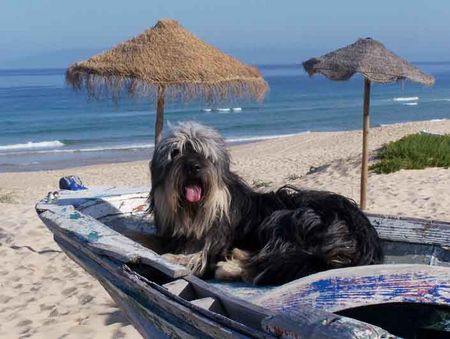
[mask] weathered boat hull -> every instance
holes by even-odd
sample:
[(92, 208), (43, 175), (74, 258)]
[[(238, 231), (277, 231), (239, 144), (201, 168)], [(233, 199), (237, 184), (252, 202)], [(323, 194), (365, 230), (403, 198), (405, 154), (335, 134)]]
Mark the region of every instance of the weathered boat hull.
[(148, 189), (134, 189), (99, 188), (79, 192), (61, 191), (57, 199), (43, 199), (36, 207), (41, 219), (54, 234), (55, 240), (68, 255), (100, 282), (144, 337), (212, 337), (217, 338), (240, 337), (294, 337), (385, 338), (393, 335), (378, 326), (333, 313), (366, 306), (394, 303), (406, 303), (425, 304), (448, 309), (450, 302), (449, 269), (450, 227), (449, 223), (379, 216), (369, 216), (386, 244), (388, 264), (327, 271), (297, 280), (283, 286), (263, 289), (246, 285), (203, 281), (191, 275), (186, 268), (167, 262), (155, 252), (139, 244), (148, 242), (154, 231), (143, 214), (147, 207)]

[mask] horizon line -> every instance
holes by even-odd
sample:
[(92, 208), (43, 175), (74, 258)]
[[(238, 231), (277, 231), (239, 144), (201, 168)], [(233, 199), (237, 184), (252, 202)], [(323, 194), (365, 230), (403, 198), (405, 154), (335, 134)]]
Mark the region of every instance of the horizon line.
[[(70, 65), (66, 67), (25, 67), (23, 68), (19, 67), (5, 68), (0, 68), (0, 72), (9, 71), (25, 71), (48, 70), (54, 70), (52, 71), (61, 70), (66, 70)], [(295, 66), (297, 67), (302, 65), (302, 62), (290, 62), (288, 63), (268, 63), (256, 64), (248, 63), (252, 66), (272, 68), (277, 67), (287, 67), (292, 68)], [(441, 61), (410, 61), (410, 63), (418, 65), (443, 65), (450, 64), (450, 60), (443, 60)]]

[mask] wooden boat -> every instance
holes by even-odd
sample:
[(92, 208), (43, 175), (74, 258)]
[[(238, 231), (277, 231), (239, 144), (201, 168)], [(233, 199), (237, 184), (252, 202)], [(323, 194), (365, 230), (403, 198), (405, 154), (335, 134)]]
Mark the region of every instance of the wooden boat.
[(139, 332), (146, 338), (173, 337), (187, 338), (196, 337), (231, 338), (257, 337), (322, 338), (388, 338), (396, 336), (423, 338), (450, 335), (450, 223), (379, 215), (368, 215), (384, 242), (386, 257), (385, 264), (332, 270), (312, 275), (278, 287), (257, 287), (244, 284), (203, 280), (191, 275), (186, 268), (168, 262), (150, 248), (158, 249), (150, 216), (146, 215), (148, 188), (126, 189), (102, 187), (78, 191), (62, 190), (50, 194), (35, 206), (41, 219), (53, 233), (55, 240), (65, 253), (92, 275), (101, 283)]

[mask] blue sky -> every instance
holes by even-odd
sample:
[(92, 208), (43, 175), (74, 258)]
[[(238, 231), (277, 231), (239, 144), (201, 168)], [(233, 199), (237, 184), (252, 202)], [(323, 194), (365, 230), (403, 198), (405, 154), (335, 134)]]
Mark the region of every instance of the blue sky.
[(382, 0), (374, 1), (354, 0), (290, 1), (260, 0), (177, 0), (25, 0), (0, 0), (0, 68), (23, 67), (64, 67), (71, 62), (112, 46), (152, 26), (161, 18), (173, 18), (205, 41), (249, 63), (299, 63), (305, 59), (346, 45), (361, 37), (371, 36), (381, 41), (393, 51), (413, 61), (450, 61), (450, 2), (446, 0)]

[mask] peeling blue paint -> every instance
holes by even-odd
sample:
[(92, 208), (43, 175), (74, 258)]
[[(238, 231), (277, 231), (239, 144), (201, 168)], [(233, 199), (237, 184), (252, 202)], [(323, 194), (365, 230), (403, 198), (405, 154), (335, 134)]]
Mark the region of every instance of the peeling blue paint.
[(346, 279), (327, 279), (318, 281), (311, 283), (310, 288), (306, 291), (306, 294), (317, 292), (321, 294), (332, 295), (338, 295), (342, 293), (346, 293), (349, 291), (358, 291), (361, 296), (368, 298), (372, 297), (377, 286), (378, 286), (385, 281), (385, 277), (382, 275), (376, 276)]
[(90, 232), (88, 236), (88, 240), (91, 242), (97, 242), (100, 237), (102, 237), (95, 231), (91, 231), (93, 232)]
[(81, 216), (78, 212), (74, 212), (70, 214), (69, 218), (72, 220), (76, 220), (81, 218)]
[(398, 297), (400, 297), (407, 294), (407, 293), (411, 291), (407, 288), (403, 287), (392, 287), (392, 290), (391, 290), (384, 294), (385, 295), (389, 295), (393, 298)]
[[(428, 285), (422, 281), (419, 288), (415, 288), (415, 281), (419, 282), (424, 278), (419, 274), (414, 275), (408, 274), (394, 274), (389, 276), (381, 275), (377, 276), (353, 277), (334, 277), (311, 282), (310, 285), (298, 291), (297, 296), (298, 300), (304, 298), (311, 301), (315, 308), (326, 307), (332, 307), (340, 303), (347, 298), (356, 298), (360, 300), (370, 300), (374, 298), (380, 298), (385, 302), (392, 300), (415, 303), (450, 303), (450, 299), (445, 296), (443, 292), (449, 286), (443, 283), (437, 284), (433, 284), (432, 282)], [(289, 309), (294, 306), (288, 303), (285, 309)]]
[(450, 298), (445, 298), (442, 292), (443, 291), (445, 291), (448, 287), (448, 285), (440, 284), (438, 284), (428, 289), (427, 293), (433, 297), (434, 298), (444, 298), (444, 301), (448, 304), (450, 304)]

